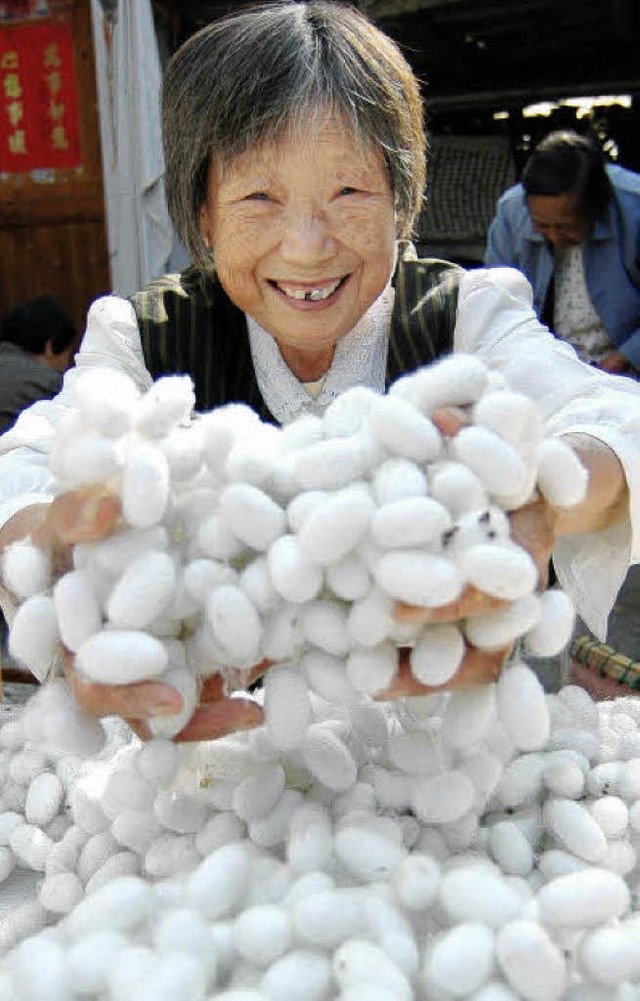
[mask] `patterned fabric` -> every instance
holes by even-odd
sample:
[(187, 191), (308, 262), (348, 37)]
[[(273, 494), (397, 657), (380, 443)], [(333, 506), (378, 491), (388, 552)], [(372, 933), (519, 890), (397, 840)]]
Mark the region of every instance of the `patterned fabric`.
[[(180, 275), (168, 275), (154, 281), (130, 298), (138, 321), (146, 366), (154, 380), (162, 375), (188, 373), (194, 378), (197, 410), (206, 410), (231, 402), (243, 402), (254, 408), (263, 420), (275, 422), (260, 392), (254, 370), (245, 316), (229, 299), (218, 282), (190, 267)], [(386, 380), (386, 388), (402, 374), (422, 366), (451, 351), (456, 316), (458, 288), (465, 271), (449, 262), (402, 257), (394, 274), (395, 299), (389, 335)]]
[(585, 666), (605, 678), (620, 685), (625, 685), (634, 690), (640, 689), (640, 663), (631, 659), (604, 643), (585, 635), (574, 640), (570, 648), (571, 657), (574, 663)]
[(594, 307), (587, 288), (584, 268), (583, 245), (555, 249), (555, 299), (553, 328), (557, 336), (572, 344), (581, 358), (588, 362), (601, 360), (614, 346), (600, 317)]

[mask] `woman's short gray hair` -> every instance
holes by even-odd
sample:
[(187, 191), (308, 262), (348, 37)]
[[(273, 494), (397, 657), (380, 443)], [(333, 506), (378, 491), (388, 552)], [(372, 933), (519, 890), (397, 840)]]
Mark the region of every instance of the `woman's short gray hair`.
[(353, 128), (356, 138), (382, 151), (395, 197), (399, 238), (408, 238), (422, 202), (425, 176), (425, 139), (419, 83), (397, 45), (354, 7), (324, 0), (304, 2), (273, 2), (239, 12), (215, 21), (189, 38), (170, 60), (163, 80), (162, 117), (167, 201), (174, 226), (195, 264), (210, 268), (211, 258), (199, 227), (200, 212), (206, 201), (209, 169), (212, 162), (227, 163), (240, 154), (306, 123), (315, 112), (330, 111), (338, 114)]

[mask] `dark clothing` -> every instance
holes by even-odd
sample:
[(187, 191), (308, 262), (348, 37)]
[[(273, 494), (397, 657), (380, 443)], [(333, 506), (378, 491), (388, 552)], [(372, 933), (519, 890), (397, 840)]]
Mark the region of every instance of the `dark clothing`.
[(39, 400), (52, 398), (60, 391), (63, 375), (53, 367), (36, 359), (11, 342), (0, 342), (0, 434), (11, 427), (22, 410)]
[[(179, 275), (168, 275), (152, 282), (130, 298), (138, 319), (146, 366), (154, 379), (163, 375), (188, 373), (195, 380), (196, 410), (207, 410), (232, 402), (243, 402), (253, 408), (263, 420), (275, 423), (262, 398), (253, 369), (248, 331), (244, 314), (232, 303), (217, 280), (190, 268)], [(451, 351), (457, 306), (458, 285), (465, 271), (448, 262), (407, 258), (399, 261), (393, 280), (396, 292), (390, 335), (386, 380), (387, 386), (405, 372), (410, 372)]]

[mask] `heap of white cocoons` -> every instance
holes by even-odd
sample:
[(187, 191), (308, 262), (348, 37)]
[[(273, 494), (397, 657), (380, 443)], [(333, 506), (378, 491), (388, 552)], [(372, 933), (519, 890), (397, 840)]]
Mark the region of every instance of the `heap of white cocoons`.
[[(0, 916), (1, 1001), (269, 1001), (450, 1001), (636, 1001), (640, 996), (640, 733), (640, 710), (632, 698), (598, 706), (578, 687), (545, 696), (533, 671), (516, 655), (494, 685), (380, 703), (371, 698), (388, 687), (397, 666), (397, 647), (410, 647), (413, 674), (428, 686), (445, 683), (459, 667), (466, 641), (490, 650), (516, 642), (522, 655), (548, 656), (560, 650), (571, 634), (573, 611), (561, 590), (539, 593), (532, 559), (509, 539), (507, 514), (541, 491), (555, 506), (572, 505), (584, 496), (585, 471), (560, 439), (546, 439), (535, 407), (471, 357), (455, 356), (398, 381), (384, 397), (359, 387), (339, 397), (322, 418), (307, 416), (282, 429), (263, 424), (246, 406), (231, 405), (192, 420), (193, 390), (187, 378), (162, 379), (141, 395), (126, 377), (104, 369), (77, 374), (77, 406), (59, 426), (51, 461), (58, 491), (96, 485), (121, 497), (124, 525), (107, 540), (75, 547), (73, 569), (54, 584), (46, 560), (28, 540), (7, 550), (3, 580), (23, 600), (11, 629), (12, 654), (40, 673), (66, 645), (85, 678), (107, 684), (159, 678), (179, 689), (185, 708), (173, 719), (153, 718), (154, 739), (144, 744), (114, 726), (83, 718), (60, 677), (43, 685), (20, 716), (0, 728), (0, 875), (7, 885), (25, 870), (40, 874), (36, 898)], [(171, 742), (193, 713), (202, 679), (218, 671), (236, 676), (265, 657), (276, 662), (263, 682), (264, 726), (192, 747)], [(503, 611), (452, 626), (407, 626), (392, 616), (396, 600), (434, 608), (454, 600), (468, 582), (508, 602)], [(452, 440), (443, 439), (430, 418), (435, 406), (467, 406), (472, 422)]]

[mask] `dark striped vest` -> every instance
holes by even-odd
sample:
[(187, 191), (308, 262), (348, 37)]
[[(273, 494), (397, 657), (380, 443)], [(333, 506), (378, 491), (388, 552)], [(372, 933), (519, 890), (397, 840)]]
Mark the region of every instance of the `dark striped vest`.
[[(154, 379), (169, 374), (191, 374), (195, 385), (196, 409), (203, 411), (232, 402), (243, 402), (252, 407), (263, 420), (274, 422), (262, 398), (253, 369), (248, 331), (244, 315), (231, 301), (215, 278), (190, 267), (180, 274), (168, 275), (153, 281), (130, 299), (137, 315), (146, 366)], [(404, 258), (399, 261), (393, 280), (396, 293), (390, 333), (386, 378), (387, 387), (400, 376), (451, 352), (457, 307), (458, 286), (464, 271), (456, 265), (437, 260)]]

